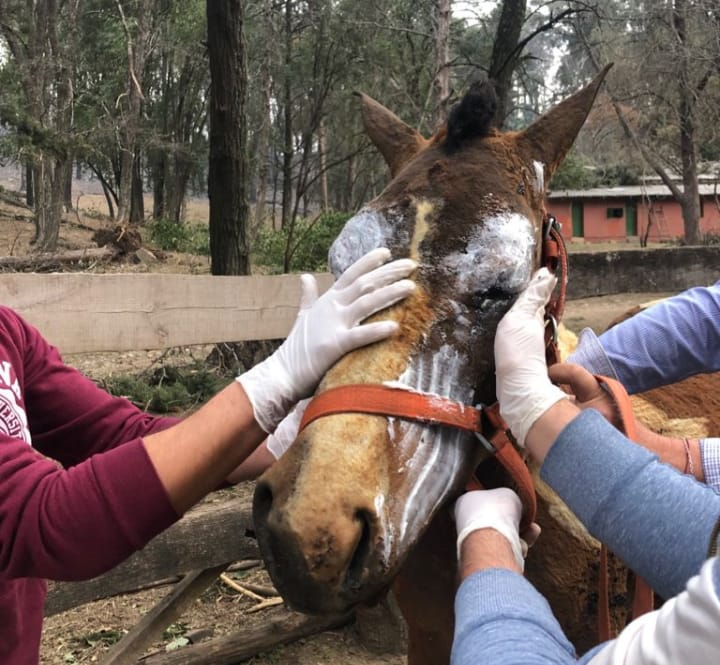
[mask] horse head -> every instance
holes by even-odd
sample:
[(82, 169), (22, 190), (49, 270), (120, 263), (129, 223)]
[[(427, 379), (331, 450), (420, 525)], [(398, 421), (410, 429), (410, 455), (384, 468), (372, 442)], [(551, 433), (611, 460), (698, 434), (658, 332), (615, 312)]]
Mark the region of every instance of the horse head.
[[(591, 107), (607, 69), (582, 90), (563, 101), (523, 131), (502, 133), (493, 128), (495, 97), (491, 84), (477, 83), (453, 109), (445, 127), (428, 140), (368, 96), (360, 95), (365, 129), (388, 163), (392, 179), (386, 189), (348, 221), (329, 251), (329, 266), (336, 277), (362, 254), (377, 246), (388, 246), (395, 258), (409, 256), (418, 262), (415, 294), (379, 315), (399, 322), (399, 332), (392, 338), (348, 354), (324, 376), (316, 395), (345, 384), (387, 384), (469, 405), (494, 400), (493, 338), (497, 324), (540, 263), (546, 184), (567, 154)], [(469, 432), (368, 413), (341, 413), (316, 419), (301, 431), (289, 451), (258, 480), (254, 500), (254, 522), (259, 544), (274, 583), (287, 602), (298, 610), (315, 613), (341, 611), (372, 600), (386, 588), (437, 511), (464, 486), (482, 451)]]

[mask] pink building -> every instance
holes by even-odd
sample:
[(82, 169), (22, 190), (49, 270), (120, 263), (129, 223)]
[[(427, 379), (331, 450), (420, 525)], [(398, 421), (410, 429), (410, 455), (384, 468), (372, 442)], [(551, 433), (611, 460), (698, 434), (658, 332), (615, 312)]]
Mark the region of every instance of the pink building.
[[(682, 215), (680, 206), (672, 197), (668, 188), (663, 185), (647, 185), (577, 190), (565, 190), (553, 191), (548, 195), (547, 210), (563, 224), (563, 235), (568, 239), (583, 239), (589, 242), (628, 240), (646, 236), (650, 242), (680, 238), (684, 236)], [(700, 184), (701, 212), (700, 228), (701, 234), (711, 233), (720, 235), (720, 187), (715, 184)]]

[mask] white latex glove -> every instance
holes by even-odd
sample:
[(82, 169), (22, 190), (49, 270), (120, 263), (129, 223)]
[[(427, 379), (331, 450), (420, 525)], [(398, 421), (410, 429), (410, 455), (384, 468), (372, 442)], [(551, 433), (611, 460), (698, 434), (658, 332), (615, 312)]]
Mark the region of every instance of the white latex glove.
[(454, 505), (454, 515), (457, 532), (457, 556), (460, 561), (461, 547), (463, 542), (470, 533), (485, 528), (492, 528), (501, 534), (509, 542), (516, 560), (520, 569), (524, 571), (524, 552), (528, 551), (523, 545), (519, 533), (519, 526), (522, 514), (522, 507), (521, 500), (515, 492), (508, 488), (499, 488), (490, 490), (469, 491), (459, 497)]
[(309, 403), (311, 398), (307, 398), (299, 402), (279, 424), (273, 433), (268, 436), (266, 443), (266, 447), (276, 460), (280, 458), (287, 450), (297, 437), (299, 426), (306, 408)]
[(557, 280), (545, 267), (535, 273), (529, 285), (501, 320), (497, 328), (494, 345), (496, 372), (496, 393), (500, 408), (500, 413), (508, 425), (519, 445), (524, 446), (527, 433), (538, 418), (548, 409), (560, 400), (569, 398), (561, 389), (551, 383), (546, 363), (544, 329), (544, 310)]
[(389, 263), (390, 251), (383, 247), (369, 252), (348, 268), (328, 291), (319, 297), (317, 283), (312, 275), (302, 275), (302, 294), (299, 313), (293, 328), (284, 343), (268, 358), (237, 378), (242, 385), (253, 407), (255, 419), (266, 432), (271, 432), (297, 401), (310, 395), (329, 368), (347, 353), (359, 347), (385, 339), (397, 330), (398, 324), (393, 321), (380, 321), (359, 325), (362, 320), (410, 295), (415, 287), (414, 282), (405, 278), (418, 267), (412, 259), (400, 259)]

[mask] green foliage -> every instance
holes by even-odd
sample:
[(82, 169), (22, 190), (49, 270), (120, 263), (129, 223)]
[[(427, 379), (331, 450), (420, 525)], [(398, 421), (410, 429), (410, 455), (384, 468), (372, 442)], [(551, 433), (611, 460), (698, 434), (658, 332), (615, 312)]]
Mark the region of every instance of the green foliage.
[(701, 244), (704, 245), (714, 245), (712, 246), (720, 245), (720, 233), (718, 232), (709, 231), (701, 236)]
[(205, 365), (197, 365), (180, 368), (168, 366), (160, 367), (149, 375), (119, 375), (103, 381), (103, 387), (113, 395), (125, 397), (143, 409), (160, 414), (186, 411), (208, 400), (220, 390), (227, 382), (226, 378), (210, 370)]
[(288, 272), (305, 271), (323, 271), (327, 269), (327, 255), (330, 246), (351, 215), (350, 213), (332, 212), (323, 214), (313, 220), (298, 219), (292, 228), (292, 234), (289, 229), (276, 231), (266, 228), (260, 229), (253, 244), (253, 265), (262, 267), (265, 271), (276, 274), (285, 272), (285, 258), (289, 248), (290, 258)]
[(550, 189), (555, 190), (574, 190), (587, 189), (595, 186), (596, 180), (592, 167), (587, 161), (573, 151), (571, 151), (553, 177), (550, 183)]
[(158, 219), (147, 224), (146, 231), (151, 242), (163, 250), (189, 253), (208, 256), (210, 252), (210, 244), (209, 227), (205, 224), (181, 224), (165, 219)]
[(630, 186), (640, 184), (640, 178), (637, 170), (630, 166), (622, 164), (599, 164), (573, 150), (568, 155), (563, 163), (551, 180), (550, 186), (551, 190), (580, 190), (601, 187)]

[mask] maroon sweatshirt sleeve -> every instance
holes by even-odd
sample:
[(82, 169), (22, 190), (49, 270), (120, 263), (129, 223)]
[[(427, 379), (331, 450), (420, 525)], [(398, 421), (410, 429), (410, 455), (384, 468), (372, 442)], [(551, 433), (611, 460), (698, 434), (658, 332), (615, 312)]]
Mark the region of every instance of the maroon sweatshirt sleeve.
[(33, 329), (8, 308), (0, 308), (0, 578), (39, 577), (62, 580), (87, 579), (111, 568), (178, 519), (148, 457), (141, 436), (174, 423), (172, 419), (152, 419), (127, 402), (107, 395), (81, 374), (65, 366), (56, 351)]

